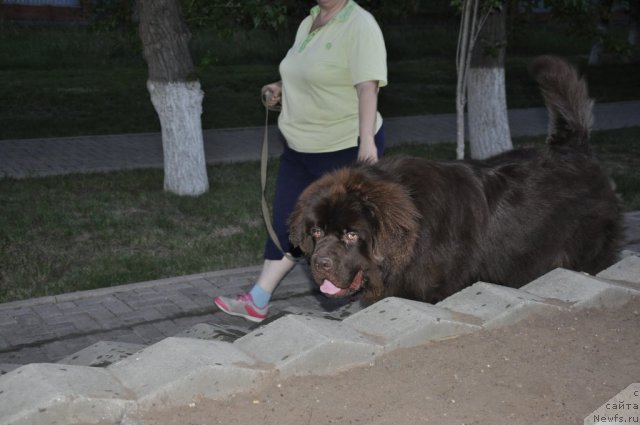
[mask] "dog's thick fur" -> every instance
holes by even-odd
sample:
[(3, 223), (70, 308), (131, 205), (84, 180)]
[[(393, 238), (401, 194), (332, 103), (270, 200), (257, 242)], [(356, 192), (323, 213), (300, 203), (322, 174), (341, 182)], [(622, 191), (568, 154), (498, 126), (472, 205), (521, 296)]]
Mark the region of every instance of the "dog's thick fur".
[(534, 61), (531, 71), (540, 86), (550, 113), (550, 129), (547, 146), (513, 150), (482, 161), (441, 162), (409, 157), (389, 157), (374, 164), (360, 164), (325, 175), (303, 192), (290, 218), (290, 237), (293, 244), (299, 246), (309, 261), (315, 281), (328, 296), (341, 297), (362, 290), (365, 301), (372, 302), (387, 296), (397, 296), (434, 303), (479, 280), (517, 288), (557, 267), (595, 273), (615, 262), (621, 234), (621, 207), (609, 179), (590, 154), (589, 141), (593, 101), (588, 97), (586, 85), (573, 68), (561, 59), (545, 56)]

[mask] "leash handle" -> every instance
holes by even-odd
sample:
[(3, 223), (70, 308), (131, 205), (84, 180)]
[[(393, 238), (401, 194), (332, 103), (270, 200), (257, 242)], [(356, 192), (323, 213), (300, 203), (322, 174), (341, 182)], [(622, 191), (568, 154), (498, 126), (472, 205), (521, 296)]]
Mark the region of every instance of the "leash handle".
[(262, 97), (262, 101), (265, 107), (265, 123), (261, 157), (261, 205), (263, 218), (269, 237), (282, 254), (290, 260), (295, 262), (299, 261), (291, 253), (285, 252), (281, 245), (278, 237), (271, 223), (271, 216), (265, 194), (266, 190), (268, 157), (268, 120), (269, 110), (280, 111), (280, 106), (276, 109), (269, 107), (269, 102), (273, 94), (271, 91), (266, 91)]
[(265, 107), (267, 111), (267, 120), (268, 118), (268, 112), (269, 110), (273, 111), (277, 111), (276, 112), (281, 110), (281, 106), (279, 103), (275, 105), (271, 106), (269, 106), (269, 104), (273, 96), (273, 92), (269, 91), (271, 90), (267, 90), (263, 93), (262, 98), (262, 102)]

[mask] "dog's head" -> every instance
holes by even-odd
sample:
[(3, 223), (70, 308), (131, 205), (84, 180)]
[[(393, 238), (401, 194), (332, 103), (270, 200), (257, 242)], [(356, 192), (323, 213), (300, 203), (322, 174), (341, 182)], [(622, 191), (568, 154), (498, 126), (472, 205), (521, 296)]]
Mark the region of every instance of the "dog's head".
[(363, 289), (369, 299), (380, 298), (383, 289), (381, 278), (388, 269), (399, 270), (410, 260), (417, 237), (419, 214), (409, 194), (402, 185), (385, 175), (373, 165), (359, 165), (341, 169), (324, 176), (308, 187), (301, 195), (289, 220), (290, 239), (293, 245), (300, 248), (309, 261), (314, 279), (324, 294), (333, 297), (344, 297)]

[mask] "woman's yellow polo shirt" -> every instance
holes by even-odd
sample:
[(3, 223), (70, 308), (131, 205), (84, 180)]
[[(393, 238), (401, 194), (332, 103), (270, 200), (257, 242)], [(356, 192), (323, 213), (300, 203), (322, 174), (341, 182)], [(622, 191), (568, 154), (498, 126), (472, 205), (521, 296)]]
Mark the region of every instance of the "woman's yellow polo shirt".
[[(380, 88), (387, 84), (386, 48), (381, 30), (371, 14), (350, 0), (344, 8), (326, 25), (310, 33), (311, 24), (319, 12), (319, 7), (315, 6), (299, 26), (294, 44), (280, 64), (280, 73), (283, 85), (282, 108), (278, 122), (279, 128), (291, 148), (299, 152), (312, 153), (331, 152), (356, 146), (359, 133), (358, 98), (355, 85), (363, 81), (378, 80)], [(382, 117), (377, 112), (376, 132), (382, 124)]]

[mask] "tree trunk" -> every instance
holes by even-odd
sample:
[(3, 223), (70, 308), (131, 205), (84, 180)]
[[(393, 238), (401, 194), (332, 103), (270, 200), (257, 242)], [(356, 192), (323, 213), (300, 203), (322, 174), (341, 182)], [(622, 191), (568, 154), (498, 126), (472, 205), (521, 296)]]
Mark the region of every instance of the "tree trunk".
[(633, 47), (637, 46), (638, 38), (638, 33), (640, 29), (640, 0), (630, 0), (630, 15), (629, 30), (627, 40), (629, 45)]
[(613, 0), (598, 0), (595, 5), (597, 12), (598, 20), (596, 24), (596, 32), (597, 36), (592, 45), (589, 55), (588, 64), (591, 65), (600, 65), (603, 61), (603, 56), (605, 52), (605, 45), (604, 41), (609, 33), (611, 9), (613, 5)]
[(468, 76), (468, 118), (470, 149), (471, 157), (475, 159), (482, 159), (512, 149), (506, 101), (504, 62), (506, 46), (506, 4), (503, 3), (502, 9), (493, 11), (488, 17), (473, 48), (471, 63)]
[(200, 88), (200, 84), (195, 75), (195, 71), (188, 47), (190, 33), (183, 19), (178, 0), (139, 0), (140, 34), (143, 45), (144, 55), (149, 71), (149, 78), (147, 84), (152, 103), (158, 114), (161, 126), (164, 157), (164, 190), (180, 195), (196, 196), (208, 191), (209, 186), (208, 181), (201, 123), (202, 103), (203, 93)]
[(479, 0), (465, 0), (462, 5), (462, 9), (460, 27), (457, 46), (456, 57), (457, 82), (456, 89), (456, 157), (460, 160), (464, 159), (465, 149), (465, 138), (466, 134), (465, 125), (465, 109), (467, 102), (468, 74), (471, 51), (477, 35), (478, 19), (477, 15), (479, 4)]

